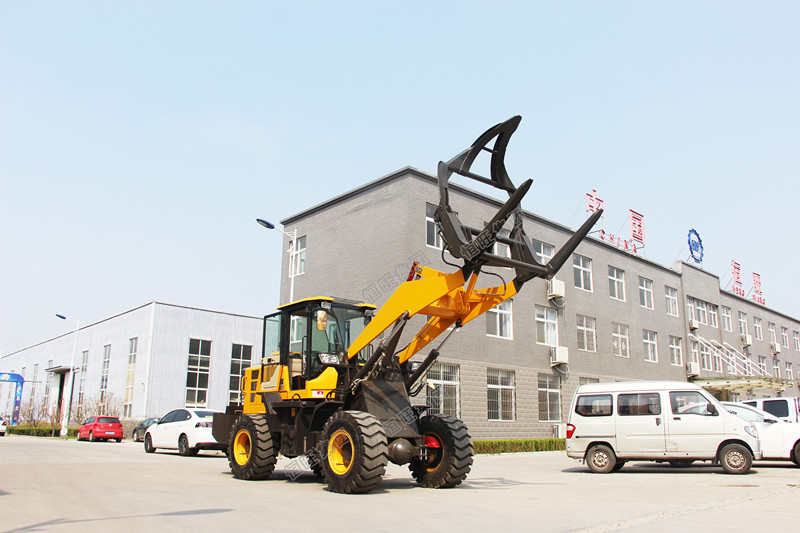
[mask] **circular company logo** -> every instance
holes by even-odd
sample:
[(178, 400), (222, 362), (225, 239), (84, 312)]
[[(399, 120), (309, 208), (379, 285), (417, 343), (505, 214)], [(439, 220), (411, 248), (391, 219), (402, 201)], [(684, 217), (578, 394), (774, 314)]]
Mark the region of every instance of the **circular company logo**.
[(688, 234), (688, 243), (691, 255), (693, 259), (696, 263), (701, 263), (703, 258), (703, 244), (698, 232), (694, 229), (691, 229)]

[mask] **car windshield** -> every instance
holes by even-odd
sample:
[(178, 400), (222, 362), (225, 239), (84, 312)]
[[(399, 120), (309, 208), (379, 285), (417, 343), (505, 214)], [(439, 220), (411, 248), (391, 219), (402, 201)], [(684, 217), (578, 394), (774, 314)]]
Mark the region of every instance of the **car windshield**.
[(114, 417), (100, 417), (98, 421), (100, 423), (120, 423), (119, 419)]
[(197, 417), (202, 418), (212, 418), (214, 413), (213, 411), (194, 411)]

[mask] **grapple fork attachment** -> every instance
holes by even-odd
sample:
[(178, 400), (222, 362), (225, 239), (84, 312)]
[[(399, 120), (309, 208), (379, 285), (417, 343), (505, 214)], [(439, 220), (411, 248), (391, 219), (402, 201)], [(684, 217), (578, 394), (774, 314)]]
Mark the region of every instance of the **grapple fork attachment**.
[[(514, 186), (505, 168), (504, 159), (509, 140), (521, 121), (521, 116), (515, 116), (485, 131), (470, 147), (447, 162), (440, 162), (438, 166), (438, 178), (440, 201), (436, 211), (436, 219), (443, 237), (445, 247), (451, 255), (464, 261), (463, 269), (466, 278), (470, 273), (478, 271), (484, 266), (514, 267), (516, 274), (514, 282), (518, 289), (525, 282), (536, 277), (552, 278), (591, 229), (602, 214), (602, 209), (591, 216), (545, 266), (537, 260), (531, 241), (524, 232), (521, 201), (532, 185), (532, 180), (527, 180), (518, 188)], [(462, 224), (449, 204), (449, 180), (454, 173), (506, 191), (510, 197), (486, 226), (482, 230)], [(470, 171), (473, 162), (482, 151), (491, 152), (490, 177), (481, 176)], [(493, 245), (498, 241), (510, 246), (511, 258), (496, 255), (491, 252)], [(500, 232), (512, 214), (514, 218), (513, 228), (507, 237), (500, 236)], [(494, 144), (491, 148), (487, 147), (493, 140)]]

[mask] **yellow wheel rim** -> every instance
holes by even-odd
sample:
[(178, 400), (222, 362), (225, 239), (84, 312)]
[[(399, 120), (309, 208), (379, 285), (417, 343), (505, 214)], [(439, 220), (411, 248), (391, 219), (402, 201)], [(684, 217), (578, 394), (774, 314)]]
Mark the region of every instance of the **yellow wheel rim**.
[(249, 432), (245, 429), (241, 429), (237, 433), (234, 439), (233, 448), (233, 458), (237, 464), (242, 466), (246, 465), (250, 457), (252, 445), (252, 443)]
[(345, 475), (350, 469), (353, 462), (353, 441), (349, 433), (343, 429), (338, 429), (331, 437), (328, 444), (328, 462), (333, 472), (337, 475)]

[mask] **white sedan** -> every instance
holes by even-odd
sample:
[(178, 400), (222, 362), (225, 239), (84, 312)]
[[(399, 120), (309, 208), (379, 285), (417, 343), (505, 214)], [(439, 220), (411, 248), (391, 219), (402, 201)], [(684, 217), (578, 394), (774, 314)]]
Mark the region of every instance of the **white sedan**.
[(721, 402), (728, 411), (752, 423), (757, 426), (764, 460), (790, 460), (800, 467), (800, 424), (789, 423), (771, 414), (751, 406), (740, 403), (728, 402)]
[(177, 449), (180, 455), (185, 456), (196, 455), (200, 449), (226, 450), (228, 443), (220, 443), (213, 438), (212, 431), (212, 423), (213, 415), (219, 411), (185, 408), (174, 410), (166, 414), (156, 423), (148, 427), (144, 439), (144, 448), (147, 453), (154, 453), (158, 448), (171, 449)]

